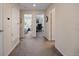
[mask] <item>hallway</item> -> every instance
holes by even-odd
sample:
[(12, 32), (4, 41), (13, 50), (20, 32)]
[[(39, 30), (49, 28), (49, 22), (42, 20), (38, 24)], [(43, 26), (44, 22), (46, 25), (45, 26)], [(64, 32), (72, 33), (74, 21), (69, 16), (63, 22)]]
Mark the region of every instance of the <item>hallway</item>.
[[(53, 4), (55, 3), (16, 3), (12, 4), (11, 2), (11, 4), (7, 3), (8, 4), (4, 3), (1, 3), (0, 6), (0, 56), (61, 56), (61, 54), (64, 56), (79, 56), (79, 46), (78, 48), (79, 44), (79, 4), (69, 4), (71, 3), (66, 4), (60, 3), (61, 4), (57, 3)], [(26, 21), (26, 23), (24, 23), (24, 15), (31, 15), (31, 17), (25, 17), (25, 19), (31, 19), (32, 21), (30, 23)], [(25, 32), (27, 33), (28, 31), (32, 31), (32, 33), (30, 32), (27, 34), (25, 34)], [(27, 23), (30, 24), (30, 27), (26, 25)], [(39, 31), (43, 31), (43, 33), (42, 33)], [(40, 17), (38, 16), (43, 15)], [(25, 28), (24, 26), (25, 24)], [(41, 26), (38, 26), (39, 25)], [(36, 33), (37, 32), (39, 33)], [(20, 39), (21, 38), (23, 39)]]
[(11, 56), (57, 56), (61, 54), (57, 53), (56, 49), (54, 47), (54, 42), (50, 42), (44, 39), (41, 32), (37, 33), (37, 37), (35, 38), (31, 38), (30, 35), (31, 33), (29, 31), (29, 33), (25, 35), (25, 38), (21, 40), (20, 44), (14, 49), (10, 55)]

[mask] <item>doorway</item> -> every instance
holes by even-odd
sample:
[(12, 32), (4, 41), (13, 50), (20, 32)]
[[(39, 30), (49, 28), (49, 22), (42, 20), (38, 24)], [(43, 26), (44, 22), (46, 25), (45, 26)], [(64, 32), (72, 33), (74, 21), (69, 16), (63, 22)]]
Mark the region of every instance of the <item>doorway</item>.
[(37, 14), (36, 17), (36, 33), (38, 37), (38, 33), (39, 33), (43, 34), (44, 32), (44, 14)]
[(31, 32), (32, 19), (32, 14), (24, 14), (24, 34), (29, 34), (27, 33)]

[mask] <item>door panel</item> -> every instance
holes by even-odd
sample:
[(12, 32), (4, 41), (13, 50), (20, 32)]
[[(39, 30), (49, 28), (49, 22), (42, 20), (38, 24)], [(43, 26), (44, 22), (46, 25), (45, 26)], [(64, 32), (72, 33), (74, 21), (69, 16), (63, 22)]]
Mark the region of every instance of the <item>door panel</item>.
[(55, 40), (55, 8), (53, 8), (52, 11), (52, 40)]
[(50, 12), (50, 40), (52, 40), (52, 12)]

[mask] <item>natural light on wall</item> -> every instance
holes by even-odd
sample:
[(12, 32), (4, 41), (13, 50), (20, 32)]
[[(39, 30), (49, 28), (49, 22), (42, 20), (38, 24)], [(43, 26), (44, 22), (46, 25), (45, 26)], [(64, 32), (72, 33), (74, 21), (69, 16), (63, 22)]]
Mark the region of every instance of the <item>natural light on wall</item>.
[(32, 20), (32, 15), (30, 14), (24, 14), (24, 29), (27, 31), (29, 27), (31, 30), (31, 26), (32, 22), (31, 24)]

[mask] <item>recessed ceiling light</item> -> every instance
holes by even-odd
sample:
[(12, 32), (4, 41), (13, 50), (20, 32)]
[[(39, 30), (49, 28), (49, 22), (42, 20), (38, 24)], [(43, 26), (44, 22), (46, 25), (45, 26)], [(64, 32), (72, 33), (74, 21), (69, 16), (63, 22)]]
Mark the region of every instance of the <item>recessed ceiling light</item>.
[(33, 4), (33, 7), (36, 7), (36, 4)]

